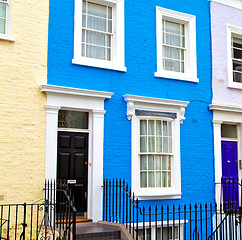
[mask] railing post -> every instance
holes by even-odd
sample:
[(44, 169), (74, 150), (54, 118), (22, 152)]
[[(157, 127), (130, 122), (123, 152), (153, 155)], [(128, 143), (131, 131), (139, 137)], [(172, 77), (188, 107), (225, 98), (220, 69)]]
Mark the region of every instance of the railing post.
[(27, 227), (26, 220), (26, 201), (23, 206), (24, 206), (24, 210), (23, 223), (22, 222), (23, 229), (22, 236), (23, 238), (21, 239), (25, 240), (25, 228)]
[(138, 218), (138, 214), (139, 208), (138, 203), (139, 205), (138, 197), (136, 200), (137, 213), (136, 226), (136, 240), (138, 240), (138, 221), (139, 223)]
[(76, 240), (76, 211), (73, 211), (73, 238), (71, 239)]

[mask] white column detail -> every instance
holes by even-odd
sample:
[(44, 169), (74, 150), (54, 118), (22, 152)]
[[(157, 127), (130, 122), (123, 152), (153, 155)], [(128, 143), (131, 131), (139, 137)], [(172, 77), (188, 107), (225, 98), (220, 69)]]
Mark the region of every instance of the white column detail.
[(104, 117), (105, 111), (103, 110), (93, 110), (92, 115), (92, 122), (93, 126), (92, 137), (92, 160), (93, 161), (89, 163), (89, 170), (90, 168), (91, 166), (92, 177), (92, 189), (91, 191), (92, 197), (88, 199), (90, 199), (92, 208), (89, 216), (93, 219), (94, 222), (98, 221), (102, 219), (102, 207), (103, 179), (103, 149), (104, 127)]
[(214, 155), (215, 163), (214, 161), (215, 173), (215, 197), (217, 204), (220, 204), (221, 190), (221, 184), (218, 183), (221, 183), (222, 171), (222, 163), (221, 144), (221, 127), (222, 121), (213, 120), (214, 134)]
[(46, 110), (46, 150), (45, 175), (45, 179), (56, 179), (57, 165), (57, 139), (58, 119), (58, 112), (60, 108), (61, 107), (55, 106), (47, 105), (45, 106)]

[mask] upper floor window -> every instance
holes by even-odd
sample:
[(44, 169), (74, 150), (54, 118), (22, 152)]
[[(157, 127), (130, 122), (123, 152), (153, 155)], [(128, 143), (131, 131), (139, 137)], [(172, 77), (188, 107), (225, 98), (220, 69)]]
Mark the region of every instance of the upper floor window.
[(242, 39), (240, 38), (232, 37), (232, 55), (233, 73), (233, 82), (237, 82), (242, 83)]
[(82, 16), (82, 56), (85, 57), (93, 58), (111, 61), (111, 51), (112, 47), (111, 46), (113, 34), (112, 23), (112, 7), (98, 4), (87, 1), (83, 1)]
[(242, 89), (242, 29), (237, 27), (228, 25), (227, 28), (227, 54), (228, 60), (227, 58), (228, 64), (228, 87)]
[(0, 0), (0, 39), (14, 41), (10, 34), (11, 32), (11, 28), (10, 30), (11, 24), (11, 0)]
[(161, 77), (182, 80), (196, 82), (198, 82), (197, 75), (196, 43), (196, 21), (195, 16), (166, 9), (157, 7), (157, 15), (156, 13), (157, 20), (156, 24), (157, 30), (156, 32), (157, 36), (157, 71), (155, 74), (156, 77)]
[(174, 22), (166, 20), (163, 20), (163, 50), (162, 54), (163, 62), (163, 69), (165, 70), (184, 73), (184, 64), (185, 42), (185, 28), (184, 24)]
[(97, 0), (93, 1), (85, 0), (75, 0), (75, 18), (74, 51), (74, 56), (73, 63), (88, 66), (104, 68), (121, 71), (126, 71), (124, 64), (124, 0), (115, 1), (111, 0)]

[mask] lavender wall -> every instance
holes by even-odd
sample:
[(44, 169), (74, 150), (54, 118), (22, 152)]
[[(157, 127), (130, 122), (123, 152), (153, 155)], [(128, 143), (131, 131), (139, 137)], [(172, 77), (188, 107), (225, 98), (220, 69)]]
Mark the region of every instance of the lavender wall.
[(240, 10), (217, 3), (211, 2), (211, 20), (212, 42), (213, 66), (213, 103), (225, 105), (239, 106), (242, 107), (242, 89), (233, 89), (227, 87), (228, 80), (227, 65), (228, 67), (227, 58), (227, 35), (226, 31), (227, 25), (230, 25), (242, 28), (242, 10)]

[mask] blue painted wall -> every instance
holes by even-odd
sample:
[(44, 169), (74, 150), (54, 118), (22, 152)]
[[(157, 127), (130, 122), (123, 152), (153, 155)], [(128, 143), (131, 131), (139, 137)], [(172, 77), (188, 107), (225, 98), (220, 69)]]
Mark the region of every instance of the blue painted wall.
[[(211, 102), (212, 97), (211, 82), (211, 53), (209, 7), (209, 0), (168, 0), (164, 1), (158, 0), (125, 0), (125, 55), (127, 71), (126, 73), (76, 65), (72, 64), (74, 40), (74, 1), (68, 1), (50, 0), (49, 37), (48, 68), (48, 84), (95, 90), (108, 91), (115, 93), (111, 99), (105, 101), (105, 111), (106, 109), (104, 136), (104, 177), (112, 178), (117, 176), (124, 177), (130, 182), (131, 178), (131, 121), (126, 120), (126, 104), (123, 99), (123, 94), (128, 94), (169, 99), (190, 101), (185, 114), (186, 119), (181, 126), (181, 162), (182, 196), (181, 200), (163, 200), (162, 203), (181, 203), (214, 201), (214, 173), (213, 152), (212, 113), (208, 110), (208, 106)], [(199, 83), (194, 83), (153, 77), (156, 70), (156, 6), (191, 14), (196, 16), (197, 41), (197, 63)], [(146, 201), (153, 205), (158, 201)]]

